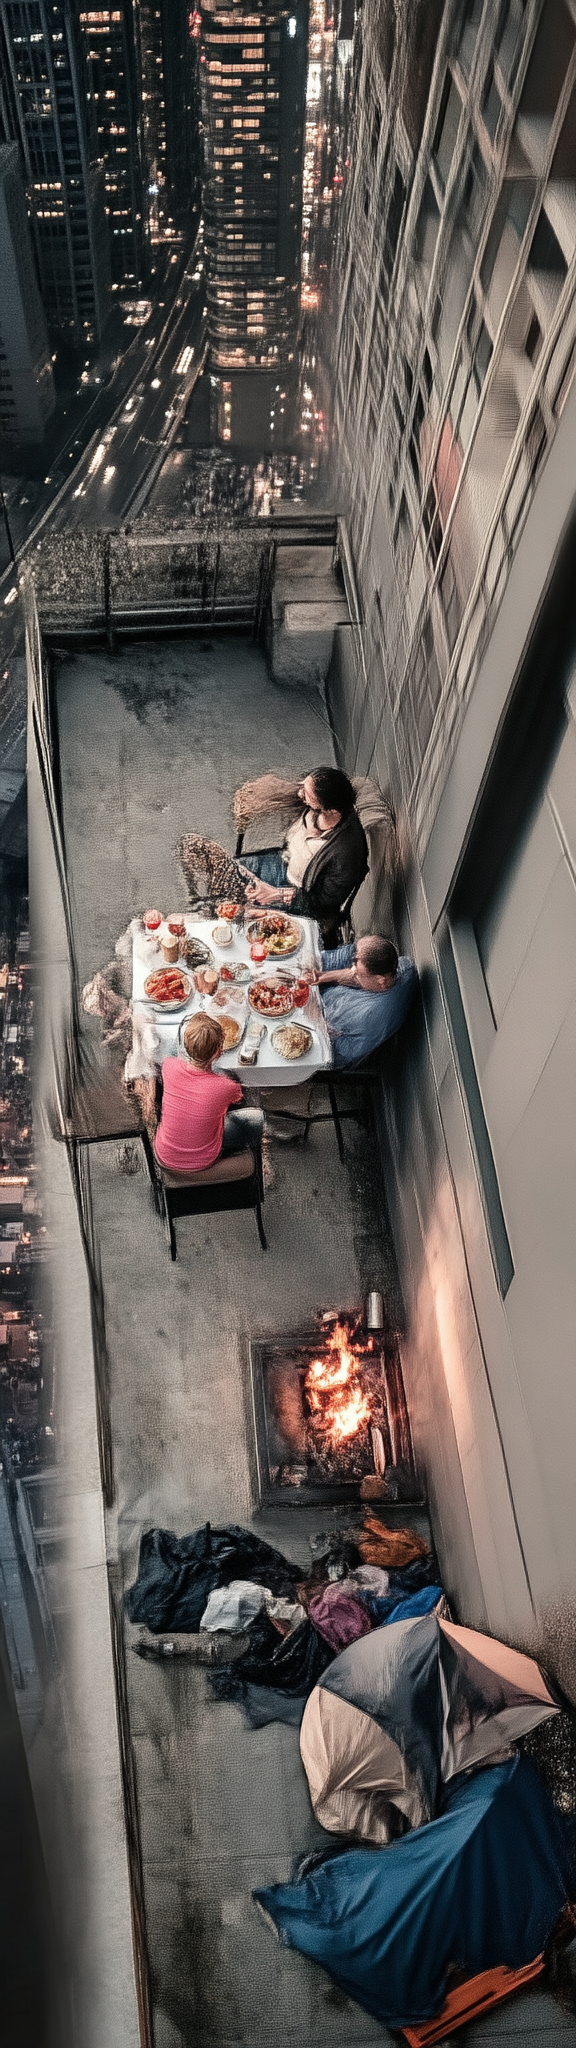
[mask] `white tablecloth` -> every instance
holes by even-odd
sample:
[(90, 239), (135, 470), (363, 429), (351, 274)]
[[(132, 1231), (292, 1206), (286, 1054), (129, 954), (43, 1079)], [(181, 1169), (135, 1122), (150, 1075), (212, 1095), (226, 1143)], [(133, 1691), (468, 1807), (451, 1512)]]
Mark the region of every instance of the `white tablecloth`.
[[(332, 1049), (318, 990), (312, 987), (306, 1007), (292, 1012), (292, 1020), (305, 1023), (312, 1032), (312, 1044), (306, 1057), (293, 1062), (284, 1060), (271, 1044), (271, 1031), (284, 1019), (268, 1020), (256, 1064), (243, 1066), (239, 1060), (242, 1043), (215, 1063), (215, 1071), (230, 1071), (246, 1089), (296, 1085), (310, 1079), (315, 1072), (332, 1064)], [(201, 1009), (216, 1017), (223, 1015), (208, 997), (200, 996), (194, 986), (188, 1003), (176, 1012), (162, 1013), (145, 1001), (144, 984), (149, 974), (165, 963), (160, 948), (151, 943), (142, 932), (135, 931), (133, 949), (133, 989), (134, 1051), (130, 1063), (130, 1078), (135, 1079), (138, 1060), (136, 1049), (143, 1025), (151, 1027), (158, 1041), (152, 1052), (152, 1062), (159, 1070), (164, 1059), (179, 1050), (179, 1035), (186, 1019)], [(203, 920), (181, 912), (188, 934), (196, 936), (210, 947), (215, 967), (239, 961), (247, 963), (254, 979), (277, 969), (302, 975), (321, 966), (318, 926), (306, 917), (297, 920), (302, 932), (302, 943), (298, 951), (288, 959), (255, 964), (250, 960), (250, 945), (243, 932), (234, 926), (232, 944), (219, 950), (212, 936), (215, 919)], [(248, 988), (230, 983), (227, 988), (230, 998), (230, 1011), (242, 1024), (252, 1014), (248, 1002)], [(150, 1072), (150, 1065), (143, 1061), (141, 1072)], [(192, 971), (183, 964), (192, 980)]]

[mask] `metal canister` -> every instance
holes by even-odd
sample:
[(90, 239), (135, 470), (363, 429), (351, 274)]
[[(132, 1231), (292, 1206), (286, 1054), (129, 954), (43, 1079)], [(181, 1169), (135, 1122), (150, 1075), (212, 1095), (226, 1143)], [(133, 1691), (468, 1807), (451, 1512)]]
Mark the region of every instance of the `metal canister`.
[(381, 1331), (384, 1326), (384, 1313), (382, 1296), (379, 1291), (373, 1290), (368, 1295), (366, 1315), (366, 1326), (369, 1331)]

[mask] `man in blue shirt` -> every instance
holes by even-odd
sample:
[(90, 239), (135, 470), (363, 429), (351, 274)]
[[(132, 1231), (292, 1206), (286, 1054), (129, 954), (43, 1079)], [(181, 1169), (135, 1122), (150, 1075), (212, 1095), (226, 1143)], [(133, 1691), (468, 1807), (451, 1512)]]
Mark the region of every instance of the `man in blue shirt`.
[(416, 966), (407, 956), (399, 956), (392, 941), (378, 936), (364, 936), (354, 944), (341, 946), (333, 951), (322, 953), (322, 970), (317, 979), (321, 992), (323, 1008), (331, 1039), (335, 1066), (352, 1066), (363, 1060), (399, 1029), (407, 1014), (418, 980)]

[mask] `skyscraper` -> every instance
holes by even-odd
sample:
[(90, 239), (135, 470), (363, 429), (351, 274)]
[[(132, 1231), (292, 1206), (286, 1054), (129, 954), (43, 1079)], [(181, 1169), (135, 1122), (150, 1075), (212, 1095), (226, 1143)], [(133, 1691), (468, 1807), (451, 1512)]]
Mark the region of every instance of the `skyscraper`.
[(54, 383), (46, 322), (38, 288), (17, 144), (0, 146), (0, 273), (2, 280), (0, 304), (0, 431), (6, 459), (41, 446), (46, 427), (55, 409)]
[(201, 10), (200, 62), (205, 161), (204, 205), (208, 318), (213, 368), (222, 372), (284, 369), (293, 351), (298, 324), (303, 140), (306, 76), (307, 0), (296, 0), (293, 9), (279, 0), (237, 0), (227, 8), (215, 0), (205, 0)]
[(170, 239), (173, 226), (171, 222), (167, 174), (166, 105), (165, 100), (161, 10), (155, 0), (134, 0), (137, 59), (140, 78), (142, 143), (146, 216), (150, 241), (153, 247), (166, 238)]
[(198, 72), (196, 28), (199, 24), (187, 0), (161, 0), (163, 75), (166, 127), (166, 175), (171, 215), (176, 228), (185, 234), (191, 223), (194, 205), (199, 200), (200, 156)]
[(110, 231), (112, 276), (115, 283), (137, 282), (142, 275), (143, 203), (138, 79), (131, 0), (121, 0), (114, 7), (81, 11), (79, 19), (84, 38), (95, 107), (98, 156), (104, 161), (105, 199)]
[(79, 26), (69, 0), (54, 0), (49, 12), (44, 0), (0, 0), (0, 117), (5, 141), (19, 141), (43, 303), (51, 336), (76, 348), (99, 341), (108, 315), (109, 262), (102, 167), (97, 163), (91, 99)]

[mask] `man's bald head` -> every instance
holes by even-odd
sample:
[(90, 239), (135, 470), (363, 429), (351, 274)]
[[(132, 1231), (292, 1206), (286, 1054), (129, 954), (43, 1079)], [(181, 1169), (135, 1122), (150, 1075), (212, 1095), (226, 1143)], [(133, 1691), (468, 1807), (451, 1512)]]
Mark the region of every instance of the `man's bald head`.
[(358, 940), (356, 946), (356, 958), (369, 975), (381, 977), (394, 981), (398, 967), (398, 954), (396, 946), (390, 939), (370, 934)]

